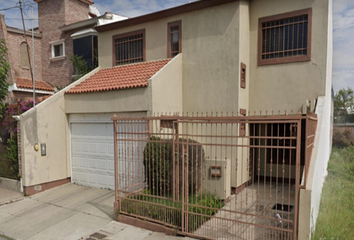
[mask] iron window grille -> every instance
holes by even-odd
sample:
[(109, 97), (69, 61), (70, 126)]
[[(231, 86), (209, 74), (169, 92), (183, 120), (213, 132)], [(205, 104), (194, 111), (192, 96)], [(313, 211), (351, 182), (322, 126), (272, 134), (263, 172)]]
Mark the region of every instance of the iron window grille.
[(312, 14), (312, 9), (307, 9), (268, 17), (260, 18), (259, 20), (258, 43), (258, 65), (264, 65), (285, 63), (305, 61), (310, 61), (311, 57), (311, 36)]
[(181, 41), (182, 43), (181, 35), (182, 37), (181, 20), (169, 23), (168, 24), (168, 48), (167, 53), (168, 51), (168, 58), (172, 58), (179, 54), (181, 51), (182, 53), (182, 46)]
[(132, 32), (113, 36), (113, 66), (119, 65), (141, 62), (145, 61), (145, 30), (140, 30)]

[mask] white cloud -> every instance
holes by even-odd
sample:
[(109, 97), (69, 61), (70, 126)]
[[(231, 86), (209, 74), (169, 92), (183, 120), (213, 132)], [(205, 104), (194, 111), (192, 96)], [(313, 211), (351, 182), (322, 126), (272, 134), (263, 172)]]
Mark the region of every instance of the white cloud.
[(109, 11), (122, 15), (130, 17), (134, 17), (147, 14), (153, 12), (159, 11), (168, 8), (174, 7), (178, 5), (182, 5), (191, 2), (190, 0), (146, 0), (120, 0), (108, 1), (109, 0), (98, 2), (94, 4), (99, 10), (102, 13)]
[(340, 89), (349, 87), (354, 88), (354, 70), (337, 70), (333, 72), (332, 80), (333, 84), (333, 88), (336, 93)]
[[(0, 13), (5, 15), (5, 21), (8, 26), (10, 26), (22, 29), (23, 27), (22, 23), (20, 9), (17, 8), (13, 9), (4, 11), (0, 11)], [(37, 27), (38, 26), (38, 22), (37, 18), (38, 14), (38, 10), (37, 3), (34, 2), (24, 1), (23, 6), (24, 19), (31, 19), (32, 17), (32, 11), (30, 6), (30, 2), (32, 4), (34, 12), (33, 17), (34, 15), (33, 27)], [(9, 0), (0, 4), (0, 9), (8, 8), (16, 6), (19, 6), (18, 1), (19, 0)], [(31, 28), (31, 21), (29, 20), (25, 20), (25, 24), (26, 28), (27, 29)]]
[(354, 0), (333, 0), (333, 29), (334, 27), (333, 36), (333, 74), (332, 81), (335, 92), (342, 88), (350, 87), (354, 88), (354, 31)]
[(336, 14), (341, 13), (346, 10), (352, 8), (354, 8), (354, 2), (351, 0), (333, 0), (333, 13)]

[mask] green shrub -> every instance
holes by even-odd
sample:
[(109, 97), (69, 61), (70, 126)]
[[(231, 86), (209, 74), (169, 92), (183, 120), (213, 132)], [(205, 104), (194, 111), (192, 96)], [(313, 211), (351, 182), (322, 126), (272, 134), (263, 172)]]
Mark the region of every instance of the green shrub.
[(70, 58), (71, 62), (73, 63), (74, 67), (76, 70), (77, 75), (74, 79), (74, 81), (78, 80), (79, 79), (83, 76), (89, 72), (93, 69), (93, 67), (89, 65), (85, 59), (83, 59), (83, 56), (73, 55)]
[(203, 167), (205, 166), (205, 153), (203, 148), (201, 144), (195, 140), (189, 139), (185, 139), (179, 138), (179, 151), (178, 155), (179, 169), (179, 188), (181, 191), (183, 182), (182, 181), (183, 177), (183, 173), (182, 168), (184, 167), (183, 156), (183, 152), (188, 154), (184, 156), (184, 160), (188, 159), (188, 179), (189, 193), (194, 193), (194, 194), (198, 192), (201, 185), (202, 178), (205, 171)]
[(18, 147), (17, 134), (13, 134), (13, 136), (9, 139), (8, 140), (8, 144), (7, 151), (8, 157), (11, 161), (12, 162), (12, 166), (10, 168), (10, 175), (15, 178), (18, 179), (20, 179), (19, 171), (18, 154)]
[[(153, 195), (159, 195), (159, 196), (171, 194), (173, 189), (173, 144), (172, 140), (166, 140), (156, 137), (151, 137), (149, 142), (144, 149), (144, 161), (145, 177), (147, 180), (148, 189), (150, 189)], [(180, 193), (182, 188), (183, 170), (182, 170), (185, 165), (185, 161), (188, 161), (188, 180), (189, 192), (196, 193), (200, 187), (204, 171), (200, 166), (204, 166), (205, 156), (204, 149), (200, 143), (191, 139), (184, 139), (180, 138), (178, 146), (175, 153), (176, 167), (178, 166), (179, 170), (179, 185)]]
[[(121, 211), (139, 216), (148, 218), (166, 223), (180, 229), (182, 226), (182, 202), (175, 202), (170, 199), (164, 199), (158, 198), (152, 195), (150, 196), (145, 196), (151, 192), (145, 189), (143, 193), (145, 195), (134, 195), (122, 200), (121, 205)], [(189, 232), (193, 232), (199, 228), (202, 224), (210, 219), (210, 217), (217, 213), (224, 205), (223, 201), (211, 194), (206, 194), (202, 196), (190, 196), (188, 202), (194, 206), (188, 206), (188, 228)], [(202, 215), (192, 214), (197, 213)], [(215, 209), (208, 209), (213, 208)]]
[(343, 148), (349, 147), (354, 145), (354, 143), (351, 132), (350, 130), (346, 130), (342, 131), (335, 129), (333, 131), (333, 145), (334, 147)]
[(146, 146), (144, 150), (144, 161), (145, 177), (147, 180), (147, 185), (151, 192), (155, 195), (169, 194), (172, 190), (172, 179), (171, 175), (173, 167), (172, 162), (172, 155), (171, 144), (168, 142), (166, 142), (157, 137), (151, 137), (149, 142)]

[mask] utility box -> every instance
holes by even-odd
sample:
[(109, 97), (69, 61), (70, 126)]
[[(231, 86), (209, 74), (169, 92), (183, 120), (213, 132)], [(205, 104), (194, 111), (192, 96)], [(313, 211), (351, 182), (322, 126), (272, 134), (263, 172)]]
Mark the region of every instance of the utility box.
[(231, 159), (217, 160), (211, 160), (207, 159), (205, 162), (205, 176), (203, 184), (203, 191), (206, 191), (216, 195), (219, 199), (227, 199), (231, 194)]

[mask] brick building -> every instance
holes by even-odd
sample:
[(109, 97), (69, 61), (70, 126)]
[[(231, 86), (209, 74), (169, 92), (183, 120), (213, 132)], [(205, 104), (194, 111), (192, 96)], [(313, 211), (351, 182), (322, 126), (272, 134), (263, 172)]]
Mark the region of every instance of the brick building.
[[(97, 67), (97, 32), (92, 28), (96, 25), (127, 19), (124, 17), (110, 13), (106, 13), (101, 16), (97, 16), (97, 11), (91, 6), (94, 2), (90, 0), (34, 0), (38, 5), (38, 19), (39, 27), (34, 29), (34, 68), (36, 96), (50, 95), (54, 93), (57, 88), (61, 88), (71, 83), (75, 72), (73, 64), (70, 60), (70, 56), (74, 54), (83, 56), (89, 66)], [(8, 81), (11, 85), (9, 91), (7, 102), (12, 103), (22, 99), (31, 99), (33, 96), (33, 86), (29, 66), (30, 66), (26, 49), (24, 30), (6, 26), (4, 15), (0, 15), (0, 39), (4, 39), (8, 50), (8, 60), (11, 66), (11, 70), (8, 77)], [(32, 31), (26, 31), (27, 39), (30, 46), (31, 58), (32, 63)]]

